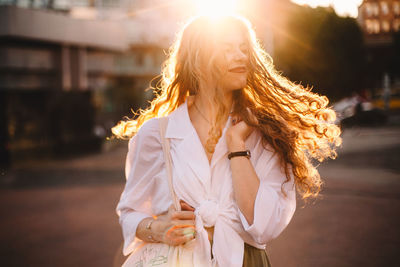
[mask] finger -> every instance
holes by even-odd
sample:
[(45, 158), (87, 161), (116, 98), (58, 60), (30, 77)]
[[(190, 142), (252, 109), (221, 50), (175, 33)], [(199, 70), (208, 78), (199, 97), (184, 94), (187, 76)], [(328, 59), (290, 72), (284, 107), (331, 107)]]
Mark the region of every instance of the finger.
[(171, 227), (165, 234), (166, 239), (169, 240), (173, 240), (182, 237), (193, 237), (196, 235), (196, 231), (194, 227), (185, 227), (183, 228)]
[(242, 121), (238, 123), (237, 127), (239, 127), (241, 129), (242, 135), (246, 140), (254, 130), (256, 128), (252, 127), (243, 121)]
[(185, 235), (190, 234), (196, 233), (196, 230), (194, 226), (192, 225), (179, 225), (177, 226), (173, 226), (168, 229), (164, 234), (166, 238), (171, 239), (181, 236)]
[(258, 125), (259, 122), (258, 121), (257, 117), (251, 112), (250, 108), (247, 107), (246, 109), (248, 113), (250, 122), (256, 125)]
[(174, 220), (191, 220), (195, 219), (195, 215), (193, 211), (174, 211), (171, 217)]
[(172, 236), (176, 235), (176, 232), (179, 233), (184, 229), (186, 228), (190, 228), (194, 230), (192, 231), (196, 231), (194, 225), (189, 223), (182, 223), (184, 224), (179, 224), (173, 225), (166, 230), (165, 233), (166, 236)]
[(172, 245), (176, 246), (181, 245), (194, 239), (196, 237), (193, 235), (189, 235), (187, 236), (183, 236), (175, 238), (172, 241)]
[(178, 236), (191, 235), (195, 235), (196, 231), (194, 227), (185, 227), (183, 228), (174, 229), (172, 233), (172, 234)]
[(182, 237), (186, 239), (186, 242), (191, 240), (195, 238), (196, 237), (196, 233), (195, 229), (191, 228), (183, 228), (185, 229), (181, 229), (178, 233), (178, 231), (176, 231), (177, 236), (173, 237), (176, 239), (180, 240)]
[(172, 223), (176, 228), (193, 227), (195, 226), (195, 221), (193, 220), (176, 220), (172, 221)]

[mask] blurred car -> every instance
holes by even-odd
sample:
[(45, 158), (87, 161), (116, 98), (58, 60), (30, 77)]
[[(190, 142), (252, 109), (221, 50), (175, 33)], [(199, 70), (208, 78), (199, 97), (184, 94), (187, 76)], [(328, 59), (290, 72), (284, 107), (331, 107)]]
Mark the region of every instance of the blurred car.
[(333, 107), (337, 114), (337, 119), (335, 123), (340, 125), (342, 128), (346, 128), (354, 126), (377, 126), (384, 125), (387, 121), (387, 116), (383, 110), (375, 107), (372, 102), (365, 99), (358, 95), (353, 95), (353, 96), (345, 98), (335, 103)]

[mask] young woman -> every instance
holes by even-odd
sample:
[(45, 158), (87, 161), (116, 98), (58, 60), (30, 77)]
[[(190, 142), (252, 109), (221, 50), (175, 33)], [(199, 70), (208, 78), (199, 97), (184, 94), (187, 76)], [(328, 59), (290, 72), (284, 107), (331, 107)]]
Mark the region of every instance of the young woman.
[[(327, 106), (328, 100), (282, 77), (274, 68), (271, 59), (260, 46), (248, 21), (239, 17), (228, 16), (218, 19), (198, 17), (187, 24), (171, 49), (168, 59), (163, 68), (158, 94), (149, 107), (134, 120), (122, 121), (112, 130), (120, 138), (130, 138), (126, 166), (126, 185), (117, 208), (124, 237), (124, 255), (130, 254), (141, 242), (162, 242), (172, 245), (180, 245), (195, 239), (195, 256), (204, 259), (208, 266), (271, 266), (265, 251), (266, 244), (282, 232), (293, 216), (296, 205), (296, 188), (304, 199), (318, 194), (322, 183), (319, 175), (311, 160), (335, 156), (334, 147), (340, 143), (340, 129), (332, 123), (335, 119), (335, 113)], [(158, 117), (169, 116), (166, 138), (170, 139), (174, 186), (177, 195), (181, 201), (182, 211), (172, 209), (158, 123)]]

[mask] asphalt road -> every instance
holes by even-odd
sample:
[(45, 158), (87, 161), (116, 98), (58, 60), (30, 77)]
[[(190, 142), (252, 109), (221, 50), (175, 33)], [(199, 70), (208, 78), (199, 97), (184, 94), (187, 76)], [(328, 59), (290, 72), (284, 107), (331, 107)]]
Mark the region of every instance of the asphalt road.
[[(22, 162), (0, 177), (0, 227), (0, 255), (3, 266), (114, 266), (119, 260), (122, 238), (116, 214), (114, 210), (124, 185), (124, 175), (123, 171), (126, 147), (122, 146), (105, 153), (71, 159)], [(400, 246), (400, 127), (371, 129), (352, 129), (344, 132), (344, 143), (337, 160), (325, 163), (320, 166), (320, 171), (325, 183), (324, 190), (318, 199), (306, 205), (299, 197), (296, 212), (289, 226), (277, 239), (268, 244), (267, 252), (274, 267), (295, 267), (384, 266), (400, 266), (399, 252)]]

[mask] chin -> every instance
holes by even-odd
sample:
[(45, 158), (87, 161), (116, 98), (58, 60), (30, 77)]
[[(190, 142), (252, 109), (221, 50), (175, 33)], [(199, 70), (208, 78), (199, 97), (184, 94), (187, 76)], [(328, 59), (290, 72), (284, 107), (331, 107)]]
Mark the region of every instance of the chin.
[(241, 89), (245, 87), (246, 87), (247, 83), (247, 79), (245, 78), (242, 78), (238, 79), (231, 80), (223, 87), (225, 87), (227, 91), (232, 91)]
[(247, 83), (246, 79), (245, 81), (241, 81), (233, 84), (232, 83), (231, 90), (236, 90), (241, 89), (245, 87), (246, 87)]

